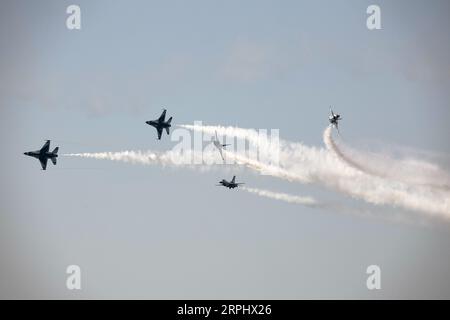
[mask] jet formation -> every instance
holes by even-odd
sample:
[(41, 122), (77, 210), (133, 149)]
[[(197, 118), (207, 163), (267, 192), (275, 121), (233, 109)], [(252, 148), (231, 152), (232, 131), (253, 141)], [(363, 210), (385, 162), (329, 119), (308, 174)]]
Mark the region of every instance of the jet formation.
[[(30, 156), (35, 158), (39, 160), (41, 164), (42, 170), (46, 170), (47, 164), (48, 159), (51, 159), (52, 163), (56, 166), (57, 160), (59, 147), (57, 147), (51, 152), (49, 152), (50, 146), (50, 140), (46, 140), (45, 144), (40, 150), (25, 152), (24, 155)], [(165, 122), (166, 111), (168, 110), (164, 109), (162, 113), (158, 119), (146, 121), (147, 124), (153, 126), (157, 130), (158, 140), (160, 140), (164, 128), (169, 136), (170, 131), (172, 116)], [(223, 186), (230, 189), (234, 189), (245, 183), (236, 183), (235, 180), (236, 176), (233, 176), (232, 180), (228, 181), (224, 179), (221, 180), (217, 186)], [(335, 114), (330, 105), (330, 113), (329, 120), (330, 124), (336, 128), (339, 134), (338, 121), (342, 119), (339, 114)], [(222, 150), (227, 146), (231, 144), (222, 144), (218, 138), (217, 131), (215, 133), (215, 138), (213, 138), (213, 144), (218, 150), (220, 154), (222, 159), (225, 160), (223, 156)]]
[(42, 170), (46, 170), (47, 164), (48, 159), (51, 159), (52, 162), (55, 166), (57, 162), (58, 153), (59, 147), (57, 147), (51, 152), (49, 152), (50, 146), (50, 140), (46, 140), (45, 144), (44, 145), (40, 150), (25, 152), (24, 155), (30, 156), (35, 158), (39, 160), (41, 164)]

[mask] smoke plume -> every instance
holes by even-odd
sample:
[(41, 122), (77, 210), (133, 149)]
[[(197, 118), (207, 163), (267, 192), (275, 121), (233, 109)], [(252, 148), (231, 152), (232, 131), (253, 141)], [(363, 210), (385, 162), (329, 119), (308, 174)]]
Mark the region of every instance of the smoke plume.
[(257, 170), (286, 180), (317, 184), (340, 192), (351, 197), (364, 200), (369, 203), (377, 205), (388, 205), (421, 212), (427, 214), (450, 218), (450, 194), (444, 191), (431, 188), (388, 179), (384, 177), (373, 176), (361, 170), (356, 163), (352, 165), (342, 160), (338, 149), (334, 148), (331, 137), (331, 128), (327, 128), (324, 132), (324, 141), (329, 149), (310, 147), (300, 143), (281, 140), (278, 146), (279, 150), (270, 150), (274, 145), (260, 136), (256, 130), (231, 127), (213, 126), (201, 126), (181, 125), (185, 128), (213, 134), (216, 130), (218, 134), (244, 139), (263, 148), (268, 148), (268, 152), (279, 152), (280, 156), (279, 166), (271, 166), (243, 157), (237, 158), (249, 167)]

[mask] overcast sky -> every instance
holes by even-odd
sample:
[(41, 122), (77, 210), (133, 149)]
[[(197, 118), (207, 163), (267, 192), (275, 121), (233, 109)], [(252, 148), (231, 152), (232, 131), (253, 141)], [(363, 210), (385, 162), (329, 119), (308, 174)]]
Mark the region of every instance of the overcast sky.
[[(2, 0), (0, 6), (0, 134), (3, 150), (0, 171), (0, 298), (366, 298), (450, 298), (450, 229), (445, 222), (422, 226), (359, 217), (262, 198), (240, 191), (214, 187), (218, 180), (236, 175), (249, 186), (325, 199), (393, 216), (400, 209), (369, 205), (323, 188), (286, 182), (239, 168), (215, 169), (207, 172), (135, 165), (88, 159), (59, 157), (57, 167), (49, 162), (47, 171), (41, 171), (38, 162), (22, 153), (40, 148), (47, 138), (64, 153), (133, 150), (170, 150), (176, 143), (164, 134), (161, 141), (156, 140), (156, 132), (144, 122), (158, 117), (163, 106), (176, 124), (190, 124), (199, 119), (205, 124), (237, 125), (246, 128), (280, 129), (280, 138), (323, 148), (322, 133), (326, 126), (329, 104), (342, 114), (341, 132), (348, 143), (366, 147), (376, 145), (391, 149), (411, 149), (436, 156), (449, 168), (450, 74), (449, 1), (376, 1), (381, 9), (382, 30), (368, 31), (366, 8), (375, 1), (25, 1)], [(67, 291), (65, 268), (74, 263), (82, 269), (82, 291)], [(382, 290), (369, 291), (366, 287), (366, 268), (373, 263), (382, 269)], [(74, 3), (81, 7), (82, 30), (68, 30), (65, 23), (67, 6)]]

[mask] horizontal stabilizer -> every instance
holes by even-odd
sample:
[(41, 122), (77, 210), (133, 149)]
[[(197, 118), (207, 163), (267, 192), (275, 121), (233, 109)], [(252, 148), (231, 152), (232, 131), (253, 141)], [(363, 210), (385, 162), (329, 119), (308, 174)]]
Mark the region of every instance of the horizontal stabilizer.
[(57, 159), (58, 158), (54, 157), (52, 158), (51, 159), (52, 162), (55, 166), (57, 163)]
[(169, 127), (167, 127), (165, 128), (168, 135), (170, 134), (170, 133), (169, 129), (170, 131)]
[(55, 147), (55, 148), (52, 153), (55, 154), (57, 154), (59, 149), (59, 147)]

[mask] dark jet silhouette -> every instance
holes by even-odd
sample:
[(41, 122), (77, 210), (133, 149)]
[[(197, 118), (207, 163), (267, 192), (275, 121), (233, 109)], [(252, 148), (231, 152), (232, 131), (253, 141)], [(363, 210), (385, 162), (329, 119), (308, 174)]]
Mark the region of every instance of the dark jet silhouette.
[(49, 152), (50, 144), (50, 140), (46, 140), (46, 142), (43, 147), (39, 150), (27, 152), (24, 153), (24, 155), (30, 156), (35, 158), (39, 160), (41, 164), (42, 168), (42, 170), (46, 170), (47, 164), (47, 160), (51, 158), (51, 160), (55, 166), (57, 162), (56, 159), (58, 156), (57, 151), (58, 153), (59, 147), (57, 147), (51, 152)]
[(337, 130), (339, 133), (338, 122), (340, 120), (342, 120), (341, 116), (339, 114), (335, 114), (330, 105), (330, 113), (329, 120), (330, 124), (334, 126)]
[(165, 121), (166, 109), (163, 109), (162, 115), (158, 118), (159, 119), (146, 121), (147, 124), (152, 126), (156, 128), (158, 135), (158, 141), (159, 139), (160, 141), (163, 130), (165, 128), (168, 135), (170, 134), (169, 129), (171, 127), (171, 123), (172, 117), (169, 118), (168, 121)]
[(221, 180), (217, 186), (223, 186), (228, 188), (231, 189), (237, 188), (240, 184), (241, 185), (245, 183), (236, 183), (235, 180), (236, 176), (233, 176), (232, 180), (229, 182), (224, 179)]

